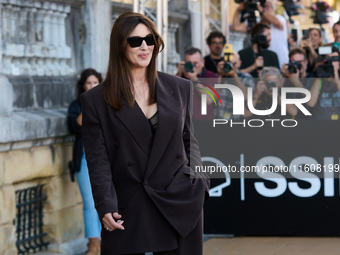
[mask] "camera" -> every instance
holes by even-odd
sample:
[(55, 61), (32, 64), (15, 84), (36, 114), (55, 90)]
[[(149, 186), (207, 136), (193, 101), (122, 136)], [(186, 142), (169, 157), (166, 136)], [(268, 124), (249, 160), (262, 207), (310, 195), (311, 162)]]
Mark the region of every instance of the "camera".
[(332, 47), (333, 46), (322, 46), (324, 47), (319, 47), (319, 54), (322, 55), (317, 58), (317, 62), (323, 62), (322, 64), (318, 66), (316, 70), (317, 74), (318, 77), (323, 78), (328, 78), (333, 77), (334, 73), (334, 66), (333, 68), (332, 62), (338, 62), (339, 60), (339, 56), (334, 56), (330, 57), (326, 56), (334, 52), (338, 52), (338, 50), (337, 49)]
[(226, 74), (227, 73), (233, 70), (233, 64), (231, 62), (233, 55), (233, 45), (231, 44), (226, 44), (224, 47), (224, 63), (223, 70)]
[(300, 14), (298, 10), (304, 8), (304, 6), (300, 5), (297, 4), (298, 1), (292, 0), (279, 0), (282, 2), (282, 6), (284, 7), (287, 14), (289, 18), (290, 24), (293, 24), (294, 22), (291, 17), (294, 16), (298, 15)]
[(256, 35), (251, 39), (253, 44), (256, 44), (262, 48), (266, 48), (267, 44), (267, 37), (265, 35), (261, 34), (257, 35)]
[(257, 23), (255, 11), (258, 10), (257, 7), (257, 2), (260, 2), (260, 5), (264, 8), (266, 0), (259, 0), (261, 1), (253, 0), (235, 0), (235, 3), (240, 4), (244, 2), (245, 2), (245, 8), (241, 14), (241, 16), (240, 21), (243, 22), (246, 20), (248, 21), (248, 30), (249, 32), (253, 25)]
[(323, 64), (318, 66), (316, 70), (318, 78), (328, 78), (333, 77), (334, 73), (334, 68), (332, 64), (332, 62), (336, 62), (339, 61), (339, 56), (335, 56), (329, 57), (325, 56), (327, 57), (319, 57), (317, 60), (317, 62), (323, 62)]
[(299, 69), (300, 71), (301, 69), (301, 63), (295, 61), (291, 61), (287, 66), (288, 66), (287, 68), (289, 73), (297, 73)]
[(269, 92), (272, 92), (273, 88), (276, 87), (276, 82), (275, 82), (271, 80), (267, 80), (266, 82), (265, 80), (265, 84)]
[(194, 71), (193, 72), (194, 64), (190, 61), (186, 62), (185, 61), (184, 68), (187, 73), (188, 72), (193, 73)]
[(229, 61), (228, 61), (224, 63), (223, 70), (226, 74), (227, 73), (233, 70), (233, 64)]

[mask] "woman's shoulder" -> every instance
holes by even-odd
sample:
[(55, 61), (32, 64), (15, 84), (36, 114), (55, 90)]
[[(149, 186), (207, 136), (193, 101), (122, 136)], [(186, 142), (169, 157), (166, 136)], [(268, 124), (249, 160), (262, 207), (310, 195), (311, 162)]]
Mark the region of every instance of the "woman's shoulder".
[(170, 87), (173, 91), (184, 90), (182, 91), (189, 90), (190, 86), (190, 80), (186, 79), (176, 76), (162, 72), (158, 72), (158, 78), (160, 82), (160, 83), (165, 84)]
[(158, 77), (159, 79), (168, 81), (173, 82), (185, 83), (189, 84), (190, 82), (190, 80), (182, 78), (177, 76), (162, 72), (158, 71), (157, 74), (158, 72)]

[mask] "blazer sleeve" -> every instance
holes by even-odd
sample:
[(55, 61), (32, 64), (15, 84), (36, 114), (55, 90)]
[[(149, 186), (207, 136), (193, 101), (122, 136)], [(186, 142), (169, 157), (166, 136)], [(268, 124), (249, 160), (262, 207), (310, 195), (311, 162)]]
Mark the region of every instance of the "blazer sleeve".
[(95, 206), (99, 216), (100, 220), (103, 218), (106, 213), (113, 212), (118, 212), (118, 205), (115, 187), (113, 184), (109, 158), (100, 120), (91, 99), (84, 94), (81, 96), (81, 100), (83, 113), (83, 137), (85, 153), (88, 166), (92, 190)]
[(205, 183), (205, 199), (208, 199), (209, 196), (210, 180), (207, 174), (199, 172), (194, 170), (196, 166), (202, 166), (201, 156), (197, 139), (194, 136), (194, 130), (192, 120), (192, 100), (191, 100), (193, 93), (193, 87), (191, 83), (190, 84), (187, 103), (186, 117), (184, 126), (183, 135), (183, 140), (185, 148), (186, 153), (189, 160), (189, 165), (192, 170), (194, 174), (194, 178), (202, 179)]

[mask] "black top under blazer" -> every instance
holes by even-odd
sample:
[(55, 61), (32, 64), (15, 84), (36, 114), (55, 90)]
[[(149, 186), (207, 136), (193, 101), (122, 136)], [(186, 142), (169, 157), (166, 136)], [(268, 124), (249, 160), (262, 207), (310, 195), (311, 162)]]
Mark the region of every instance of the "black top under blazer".
[[(190, 108), (190, 81), (158, 71), (158, 80), (156, 86), (156, 96), (159, 120), (154, 139), (147, 118), (136, 103), (134, 109), (130, 109), (127, 102), (122, 95), (122, 107), (118, 112), (103, 100), (103, 87), (102, 83), (81, 96), (83, 116), (83, 138), (86, 157), (88, 165), (95, 206), (101, 220), (107, 212), (117, 212), (121, 214), (124, 221), (125, 230), (115, 230), (111, 232), (102, 229), (102, 254), (118, 254), (172, 250), (178, 247), (177, 239), (178, 235), (185, 237), (193, 230), (202, 212), (203, 204), (209, 193), (209, 179), (202, 175), (197, 173), (190, 169), (202, 164), (197, 141), (193, 135)], [(189, 178), (194, 174), (199, 178)]]

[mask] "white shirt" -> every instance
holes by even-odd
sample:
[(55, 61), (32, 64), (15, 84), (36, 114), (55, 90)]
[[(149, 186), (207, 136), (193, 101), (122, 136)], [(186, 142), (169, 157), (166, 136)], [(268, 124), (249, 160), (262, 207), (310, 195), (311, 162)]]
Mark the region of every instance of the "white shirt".
[(272, 24), (270, 24), (271, 32), (271, 40), (270, 47), (267, 49), (271, 50), (277, 54), (279, 62), (281, 68), (284, 63), (288, 63), (289, 62), (289, 58), (288, 53), (289, 55), (288, 44), (287, 29), (286, 22), (285, 18), (281, 15), (277, 14), (276, 17), (282, 23), (283, 27), (282, 31), (276, 27)]

